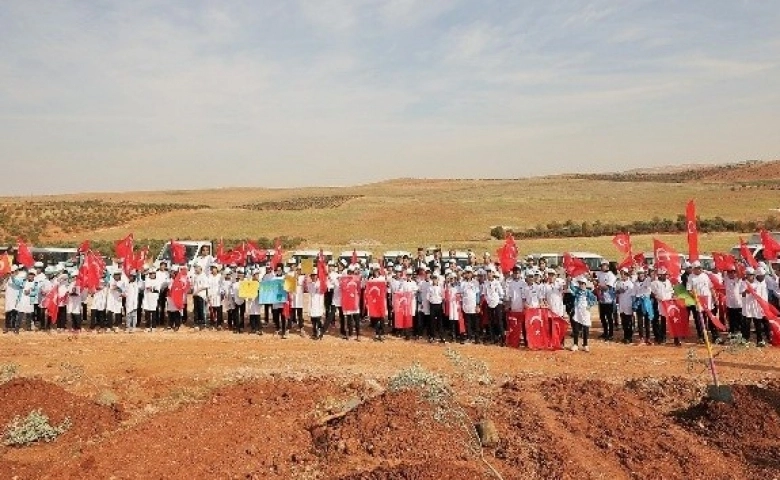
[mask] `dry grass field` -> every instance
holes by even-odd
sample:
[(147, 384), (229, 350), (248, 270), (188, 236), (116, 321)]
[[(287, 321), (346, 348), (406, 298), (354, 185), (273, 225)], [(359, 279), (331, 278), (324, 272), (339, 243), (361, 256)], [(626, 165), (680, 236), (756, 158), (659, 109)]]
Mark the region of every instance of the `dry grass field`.
[[(429, 180), (401, 179), (359, 186), (331, 188), (279, 189), (253, 188), (85, 194), (24, 198), (28, 201), (65, 202), (91, 200), (208, 205), (209, 209), (175, 211), (139, 217), (117, 226), (73, 233), (53, 232), (41, 239), (79, 241), (83, 239), (115, 240), (132, 231), (138, 238), (248, 238), (285, 236), (306, 238), (305, 246), (315, 248), (350, 249), (356, 246), (377, 252), (399, 248), (408, 249), (435, 244), (451, 247), (494, 251), (498, 243), (490, 239), (489, 230), (495, 224), (525, 229), (555, 221), (624, 222), (662, 218), (676, 219), (689, 199), (696, 199), (699, 216), (709, 218), (719, 216), (729, 220), (763, 220), (780, 207), (780, 196), (777, 190), (769, 188), (739, 188), (736, 182), (754, 179), (757, 174), (772, 176), (780, 161), (728, 169), (721, 178), (676, 183), (647, 181), (629, 182), (570, 178), (566, 176), (509, 180)], [(582, 250), (615, 256), (609, 237), (523, 240), (520, 248), (525, 252)], [(299, 201), (316, 197), (348, 196), (356, 196), (333, 208), (294, 210), (252, 210), (237, 208), (247, 204)], [(701, 239), (704, 251), (727, 249), (738, 240), (735, 234), (708, 234)], [(652, 236), (636, 236), (636, 249), (650, 250)], [(683, 247), (683, 236), (666, 237), (671, 244)], [(7, 203), (22, 199), (6, 198)]]

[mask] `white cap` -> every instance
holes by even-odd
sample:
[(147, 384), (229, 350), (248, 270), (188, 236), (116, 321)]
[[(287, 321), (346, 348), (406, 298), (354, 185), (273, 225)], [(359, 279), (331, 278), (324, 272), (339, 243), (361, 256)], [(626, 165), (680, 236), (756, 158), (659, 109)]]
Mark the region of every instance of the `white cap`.
[(683, 264), (683, 268), (688, 268), (692, 267), (692, 264), (687, 261), (686, 260)]
[(413, 270), (410, 268), (409, 267), (406, 271), (407, 276), (408, 275), (412, 275), (413, 274)]
[(692, 262), (691, 266), (694, 268), (700, 268), (701, 266), (701, 262), (697, 260), (693, 262)]
[(394, 270), (397, 272), (401, 272), (403, 269), (401, 265), (396, 265), (398, 266), (395, 266)]
[(665, 267), (660, 267), (657, 272), (660, 275), (665, 275), (669, 273)]
[(244, 267), (238, 267), (236, 270), (237, 273), (244, 273)]
[(548, 268), (544, 271), (548, 274), (555, 274), (557, 273), (555, 269), (551, 268)]
[(745, 270), (745, 274), (749, 275), (753, 275), (756, 273), (754, 269), (751, 267), (747, 267)]
[(224, 272), (222, 272), (226, 275), (232, 274), (232, 270), (229, 268), (225, 268)]
[(620, 270), (621, 273), (627, 273), (625, 274), (629, 273), (629, 271), (627, 267), (622, 267)]
[(34, 268), (43, 268), (44, 266), (43, 262), (38, 261), (34, 263)]
[(577, 278), (577, 283), (588, 283), (588, 279), (584, 276), (581, 276)]
[(481, 269), (478, 269), (476, 273), (479, 275), (484, 275), (486, 273), (484, 269), (480, 268)]
[(609, 265), (609, 261), (606, 259), (602, 259), (600, 263), (602, 265)]
[(466, 272), (473, 272), (473, 268), (469, 265), (470, 266), (466, 266), (464, 270)]
[(756, 269), (756, 275), (766, 275), (766, 271), (764, 268), (760, 267)]

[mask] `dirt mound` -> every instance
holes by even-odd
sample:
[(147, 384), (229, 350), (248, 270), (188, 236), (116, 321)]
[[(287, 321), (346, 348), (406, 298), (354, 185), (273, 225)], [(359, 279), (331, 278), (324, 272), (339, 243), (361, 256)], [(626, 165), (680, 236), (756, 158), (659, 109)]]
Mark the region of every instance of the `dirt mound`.
[(444, 477), (448, 480), (472, 480), (480, 478), (491, 478), (482, 471), (475, 469), (472, 465), (460, 463), (453, 463), (443, 458), (431, 463), (411, 464), (405, 463), (393, 467), (387, 466), (382, 466), (370, 471), (351, 474), (340, 477), (340, 480), (429, 480), (433, 479), (438, 480)]
[(641, 399), (663, 412), (668, 413), (697, 403), (703, 396), (705, 389), (703, 384), (681, 377), (675, 376), (671, 377), (646, 377), (630, 380), (625, 383), (625, 388), (634, 393)]
[(70, 441), (76, 438), (86, 440), (116, 428), (127, 417), (119, 405), (101, 406), (90, 399), (74, 395), (54, 384), (39, 379), (29, 378), (16, 378), (0, 386), (0, 425), (6, 425), (17, 416), (25, 416), (35, 409), (40, 409), (49, 417), (52, 424), (60, 425), (66, 417), (70, 419), (72, 426), (57, 441)]
[[(463, 443), (466, 438), (461, 426), (451, 427), (435, 420), (432, 406), (420, 398), (418, 393), (411, 391), (396, 393), (386, 393), (361, 405), (344, 417), (312, 432), (315, 445), (321, 455), (327, 457), (329, 474), (334, 475), (363, 470), (381, 468), (383, 462), (388, 460), (412, 463), (437, 460), (467, 459)], [(377, 478), (397, 478), (381, 476)]]
[(677, 413), (679, 423), (702, 437), (716, 444), (722, 451), (724, 456), (738, 459), (747, 464), (755, 478), (772, 478), (777, 476), (780, 471), (780, 384), (774, 383), (765, 387), (736, 385), (732, 387), (734, 404), (720, 403), (705, 399), (699, 404)]
[(701, 180), (707, 181), (728, 182), (751, 181), (780, 180), (780, 159), (775, 161), (759, 162), (749, 162), (731, 165), (730, 168), (723, 168), (714, 170), (706, 175)]

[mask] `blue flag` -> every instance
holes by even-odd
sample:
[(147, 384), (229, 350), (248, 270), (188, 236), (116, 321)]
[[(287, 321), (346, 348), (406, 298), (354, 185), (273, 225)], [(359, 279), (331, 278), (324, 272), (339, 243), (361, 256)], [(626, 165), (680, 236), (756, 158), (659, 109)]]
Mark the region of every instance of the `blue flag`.
[(259, 296), (258, 304), (277, 304), (286, 302), (287, 298), (287, 293), (284, 289), (284, 278), (277, 278), (273, 279), (260, 281)]

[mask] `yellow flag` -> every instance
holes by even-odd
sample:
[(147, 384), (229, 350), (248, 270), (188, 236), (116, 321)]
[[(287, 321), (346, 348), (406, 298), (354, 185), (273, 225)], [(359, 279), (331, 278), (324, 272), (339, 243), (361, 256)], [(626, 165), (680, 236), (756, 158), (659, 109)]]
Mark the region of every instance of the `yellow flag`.
[(244, 280), (239, 283), (239, 297), (248, 300), (257, 298), (259, 291), (259, 282), (250, 280)]
[(314, 266), (314, 259), (310, 258), (306, 258), (301, 260), (301, 265), (302, 273), (309, 275), (313, 273), (315, 273)]
[(284, 290), (289, 293), (292, 293), (296, 291), (297, 285), (296, 277), (294, 276), (287, 275), (284, 280)]

